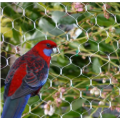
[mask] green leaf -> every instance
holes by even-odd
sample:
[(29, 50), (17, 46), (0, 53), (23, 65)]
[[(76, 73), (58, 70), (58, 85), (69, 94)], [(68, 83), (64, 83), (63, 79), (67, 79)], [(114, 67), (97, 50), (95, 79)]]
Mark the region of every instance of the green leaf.
[(64, 16), (65, 16), (66, 13), (64, 12), (58, 11), (54, 11), (52, 14), (52, 18), (55, 23), (59, 22), (60, 19)]
[(1, 33), (3, 33), (5, 37), (7, 37), (12, 38), (13, 37), (13, 33), (11, 29), (8, 27), (1, 27)]
[[(76, 20), (73, 18), (76, 18), (81, 15), (78, 13), (75, 14), (71, 14), (71, 16), (65, 15), (67, 16), (64, 16), (61, 20), (60, 18), (59, 23), (64, 24), (71, 24), (76, 23)], [(72, 16), (73, 16), (73, 17), (72, 18)]]
[(102, 117), (105, 118), (116, 118), (116, 116), (112, 114), (106, 113), (107, 114), (102, 114)]
[(87, 42), (89, 42), (92, 50), (97, 51), (98, 51), (98, 44), (95, 42), (90, 40)]
[(4, 85), (1, 89), (0, 87), (1, 91), (1, 103), (3, 100), (3, 98), (4, 94), (3, 96), (4, 92), (5, 89), (4, 88)]
[(39, 98), (38, 96), (33, 96), (35, 97), (31, 97), (28, 101), (28, 104), (32, 104), (40, 99)]
[[(72, 109), (75, 110), (76, 110), (82, 107), (82, 104), (85, 103), (86, 100), (84, 99), (78, 98), (80, 99), (73, 100), (75, 101), (71, 100), (73, 101), (72, 104)], [(70, 108), (68, 107), (66, 110), (66, 112), (69, 111)], [(70, 99), (70, 98), (69, 97), (69, 99)]]
[[(108, 45), (104, 43), (106, 42), (104, 41), (100, 43), (100, 50), (106, 52), (108, 52), (109, 53), (114, 51), (113, 45), (112, 47), (109, 43)], [(116, 48), (116, 44), (114, 47)]]
[(32, 9), (33, 5), (33, 2), (26, 2), (22, 3), (22, 6), (20, 6), (24, 9), (28, 7), (29, 6), (31, 6)]
[(120, 35), (120, 28), (116, 28), (116, 29), (115, 33), (119, 35)]
[(14, 10), (13, 7), (13, 6), (16, 7), (9, 2), (2, 2), (1, 5), (3, 9), (4, 7), (4, 13), (5, 15), (10, 17), (11, 18), (15, 19), (21, 16), (21, 15), (17, 13), (18, 12)]
[(120, 15), (116, 15), (117, 21), (119, 24), (120, 22)]
[(97, 23), (98, 25), (107, 27), (114, 24), (115, 22), (114, 18), (110, 17), (109, 19), (106, 19), (103, 14), (99, 14), (97, 17)]
[(19, 43), (20, 39), (20, 33), (14, 29), (12, 29), (13, 33), (13, 37), (15, 41)]
[(41, 29), (43, 29), (44, 32), (47, 32), (52, 35), (59, 36), (57, 35), (65, 36), (63, 31), (60, 30), (54, 26), (48, 21), (44, 18), (41, 18), (39, 22), (39, 27), (40, 25)]
[(29, 107), (30, 106), (26, 105), (24, 110), (23, 113), (23, 114), (28, 112), (29, 111)]
[[(77, 49), (80, 44), (81, 43), (79, 43), (75, 41), (76, 42), (70, 42), (69, 45), (72, 49), (76, 49), (75, 48)], [(80, 49), (84, 49), (84, 46), (82, 45), (81, 44)]]
[(35, 42), (36, 43), (42, 40), (43, 40), (47, 39), (45, 38), (45, 34), (44, 34), (40, 31), (37, 30), (34, 32), (35, 33), (26, 39), (29, 40), (33, 42), (34, 43)]
[(107, 40), (106, 38), (105, 43), (109, 43), (112, 39), (111, 37), (107, 37)]
[[(33, 33), (34, 30), (33, 29), (35, 27), (33, 26), (33, 22), (27, 19), (22, 20), (22, 22), (19, 22), (19, 20), (18, 21), (16, 20), (17, 23), (20, 24), (20, 25), (23, 31), (26, 32), (29, 31), (29, 33)], [(30, 25), (29, 22), (31, 22)], [(33, 31), (32, 31), (33, 30)]]
[(45, 18), (41, 18), (39, 22), (39, 25), (42, 30), (43, 28), (43, 31), (48, 32), (55, 28), (53, 25), (48, 22)]
[(76, 113), (78, 112), (71, 111), (70, 112), (64, 115), (63, 114), (63, 118), (80, 118), (80, 114)]
[(41, 2), (38, 2), (38, 4), (39, 4), (45, 8), (46, 9), (47, 8), (49, 10), (46, 5)]
[(74, 101), (73, 100), (72, 106), (73, 110), (78, 110), (76, 109), (81, 108), (83, 103), (85, 103), (86, 100), (84, 99), (78, 98), (80, 99), (78, 99)]
[(100, 68), (101, 66), (98, 58), (94, 58), (93, 61), (93, 63), (92, 68), (95, 73), (100, 73)]
[(71, 7), (71, 2), (62, 2), (62, 4), (68, 7)]
[(69, 60), (65, 57), (63, 55), (63, 58), (61, 54), (60, 56), (57, 57), (57, 61), (59, 64), (57, 65), (62, 66), (64, 66), (68, 64), (69, 62)]

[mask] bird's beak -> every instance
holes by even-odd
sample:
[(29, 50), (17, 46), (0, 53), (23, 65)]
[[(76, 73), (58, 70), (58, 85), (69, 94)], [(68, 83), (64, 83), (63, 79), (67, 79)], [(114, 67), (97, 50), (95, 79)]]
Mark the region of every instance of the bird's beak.
[(52, 47), (53, 53), (59, 53), (59, 48), (55, 47), (53, 49)]

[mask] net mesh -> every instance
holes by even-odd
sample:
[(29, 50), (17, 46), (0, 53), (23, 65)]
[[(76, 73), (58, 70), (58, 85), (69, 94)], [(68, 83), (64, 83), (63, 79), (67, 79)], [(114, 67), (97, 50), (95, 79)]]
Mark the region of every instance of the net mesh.
[(36, 118), (43, 117), (82, 117), (80, 118), (89, 117), (120, 117), (120, 57), (120, 31), (120, 3), (114, 3), (113, 6), (109, 3), (61, 3), (3, 3), (1, 7), (1, 86), (1, 113), (2, 111), (4, 102), (3, 100), (4, 86), (4, 82), (7, 74), (11, 66), (17, 58), (25, 53), (29, 50), (38, 42), (45, 39), (50, 39), (56, 42), (59, 49), (59, 53), (52, 55), (48, 79), (46, 83), (43, 87), (39, 93), (39, 97), (37, 96), (30, 98), (23, 113), (22, 117), (32, 117)]

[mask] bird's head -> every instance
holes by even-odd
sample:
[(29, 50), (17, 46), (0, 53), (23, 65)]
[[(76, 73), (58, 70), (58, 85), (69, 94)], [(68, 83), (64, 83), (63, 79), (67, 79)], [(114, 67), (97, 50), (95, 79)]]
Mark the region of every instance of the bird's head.
[(41, 41), (34, 46), (35, 50), (37, 50), (37, 51), (41, 57), (43, 57), (46, 62), (49, 63), (51, 58), (51, 54), (54, 53), (58, 52), (57, 51), (57, 45), (54, 41), (50, 40), (45, 40)]

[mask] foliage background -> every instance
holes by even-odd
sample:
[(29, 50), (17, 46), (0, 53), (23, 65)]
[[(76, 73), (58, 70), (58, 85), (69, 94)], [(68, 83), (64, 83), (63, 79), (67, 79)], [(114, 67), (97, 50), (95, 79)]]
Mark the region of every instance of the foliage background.
[[(60, 51), (61, 52), (52, 56), (49, 75), (47, 82), (41, 90), (40, 93), (41, 99), (37, 96), (30, 98), (27, 105), (25, 109), (22, 117), (28, 117), (32, 118), (41, 117), (104, 117), (113, 117), (115, 118), (120, 116), (120, 59), (120, 3), (115, 2), (111, 3), (102, 3), (98, 2), (84, 3), (78, 3), (78, 7), (75, 3), (66, 2), (62, 3), (43, 2), (33, 3), (28, 2), (22, 3), (12, 3), (2, 2), (1, 5), (1, 69), (1, 110), (1, 113), (3, 108), (3, 103), (4, 81), (9, 70), (11, 65), (14, 63), (15, 59), (23, 54), (27, 51), (31, 49), (35, 44), (42, 40), (47, 39), (51, 39), (57, 43)], [(51, 116), (44, 113), (45, 110), (44, 105), (49, 101), (51, 101), (51, 105), (54, 107), (55, 111)], [(63, 88), (64, 92), (59, 91)], [(62, 98), (61, 100), (60, 93), (62, 93)], [(94, 87), (97, 92), (91, 90), (93, 90)], [(101, 100), (104, 104), (100, 104)]]

